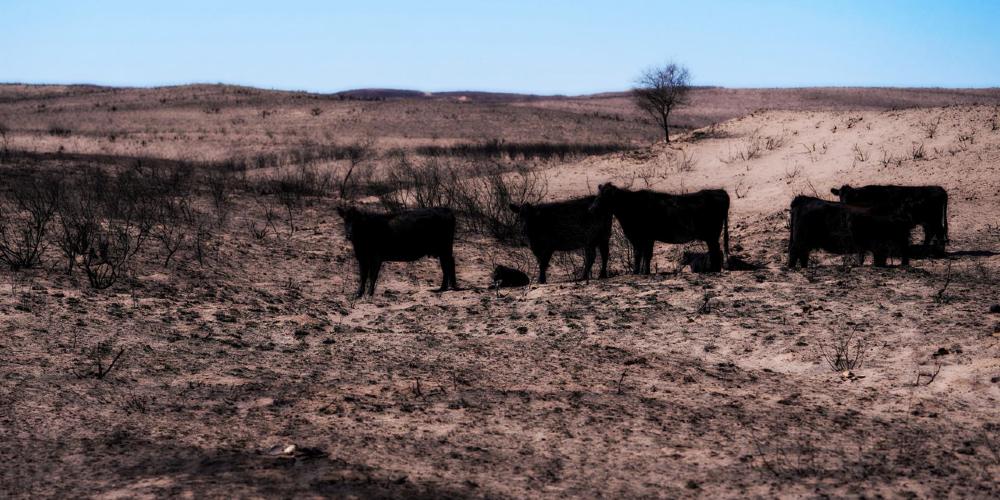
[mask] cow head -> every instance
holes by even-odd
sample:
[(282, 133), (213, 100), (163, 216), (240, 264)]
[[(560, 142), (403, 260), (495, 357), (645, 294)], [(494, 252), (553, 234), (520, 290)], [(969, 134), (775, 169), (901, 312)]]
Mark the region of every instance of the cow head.
[(621, 191), (618, 187), (609, 182), (598, 186), (598, 194), (594, 201), (589, 208), (590, 213), (601, 213), (613, 208), (615, 205), (615, 200)]
[(349, 207), (341, 206), (337, 208), (337, 212), (344, 221), (345, 233), (348, 240), (351, 240), (353, 236), (355, 223), (360, 215), (360, 211), (354, 207)]
[(853, 194), (854, 190), (850, 185), (844, 185), (840, 188), (831, 188), (831, 193), (834, 195), (839, 197), (842, 202), (846, 203), (850, 199), (852, 194)]
[(528, 203), (520, 204), (521, 205), (510, 203), (509, 208), (515, 213), (523, 220), (528, 220), (531, 216), (537, 212), (536, 207)]

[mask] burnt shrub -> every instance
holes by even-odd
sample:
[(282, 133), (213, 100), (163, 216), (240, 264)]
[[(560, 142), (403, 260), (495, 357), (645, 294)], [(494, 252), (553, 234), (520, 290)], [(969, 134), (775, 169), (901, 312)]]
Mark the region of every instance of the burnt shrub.
[(379, 199), (384, 208), (390, 211), (397, 211), (409, 207), (425, 207), (439, 206), (448, 207), (460, 214), (459, 220), (465, 230), (494, 237), (503, 243), (524, 244), (517, 216), (509, 208), (509, 204), (538, 203), (544, 199), (548, 189), (548, 179), (542, 174), (523, 166), (494, 163), (483, 163), (460, 167), (433, 160), (420, 164), (412, 162), (403, 157), (389, 168), (383, 178)]
[(73, 134), (70, 129), (60, 125), (50, 125), (48, 129), (49, 135), (57, 137), (68, 137)]
[(418, 147), (415, 151), (421, 155), (431, 157), (450, 156), (476, 160), (495, 159), (547, 160), (556, 159), (563, 160), (574, 157), (600, 155), (623, 151), (630, 149), (628, 145), (617, 143), (563, 143), (531, 142), (527, 143), (509, 142), (499, 139), (494, 139), (476, 143), (466, 143), (447, 146), (439, 146), (435, 145)]
[(13, 270), (35, 267), (41, 263), (42, 255), (45, 249), (50, 223), (56, 211), (57, 201), (60, 197), (61, 183), (55, 177), (41, 174), (30, 178), (15, 179), (11, 184), (9, 193), (0, 193), (0, 258), (0, 262)]

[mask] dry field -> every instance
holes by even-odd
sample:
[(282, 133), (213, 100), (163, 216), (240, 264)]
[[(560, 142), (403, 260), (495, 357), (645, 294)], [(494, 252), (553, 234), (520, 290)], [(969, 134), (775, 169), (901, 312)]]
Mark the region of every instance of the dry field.
[[(617, 96), (567, 98), (437, 96), (365, 101), (214, 86), (145, 90), (0, 86), (0, 121), (7, 129), (0, 198), (9, 200), (23, 183), (53, 175), (83, 183), (99, 168), (116, 176), (189, 172), (178, 192), (190, 203), (174, 221), (184, 234), (173, 257), (154, 236), (122, 266), (122, 275), (106, 290), (93, 287), (79, 257), (72, 272), (56, 243), (61, 218), (55, 215), (39, 267), (0, 272), (0, 490), (11, 497), (281, 496), (286, 497), (794, 496), (997, 497), (1000, 490), (1000, 314), (990, 312), (1000, 296), (1000, 111), (994, 91), (823, 90), (763, 91), (699, 90), (685, 115), (693, 126), (722, 122), (687, 132), (675, 144), (647, 146), (657, 134)], [(678, 192), (718, 186), (730, 192), (733, 252), (761, 269), (706, 275), (677, 268), (681, 247), (658, 244), (652, 277), (623, 274), (626, 247), (615, 245), (610, 280), (574, 281), (582, 257), (569, 254), (557, 262), (549, 284), (499, 292), (486, 289), (494, 262), (535, 270), (527, 251), (465, 227), (456, 246), (460, 292), (432, 293), (440, 277), (435, 261), (386, 265), (374, 298), (355, 301), (356, 266), (335, 209), (341, 201), (335, 186), (352, 160), (335, 155), (295, 156), (298, 149), (351, 144), (371, 136), (378, 139), (360, 162), (372, 186), (405, 157), (416, 172), (438, 165), (417, 148), (500, 140), (513, 144), (622, 144), (630, 149), (602, 155), (449, 157), (439, 162), (476, 177), (478, 163), (491, 163), (511, 183), (528, 177), (544, 184), (547, 200), (587, 194), (604, 182)], [(877, 269), (821, 254), (806, 271), (783, 268), (788, 204), (797, 193), (829, 196), (831, 186), (889, 183), (942, 185), (949, 190), (950, 255), (914, 261), (910, 268)], [(378, 204), (389, 184), (351, 190), (360, 202)], [(260, 165), (231, 162), (267, 153), (280, 157)], [(832, 368), (838, 352), (856, 364)], [(302, 185), (327, 179), (333, 185), (309, 190)], [(175, 226), (162, 218), (152, 235)]]

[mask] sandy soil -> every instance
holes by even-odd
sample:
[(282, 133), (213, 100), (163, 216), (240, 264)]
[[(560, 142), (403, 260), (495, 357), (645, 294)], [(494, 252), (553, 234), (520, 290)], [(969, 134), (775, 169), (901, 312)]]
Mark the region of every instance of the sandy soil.
[[(675, 268), (680, 247), (658, 244), (653, 277), (621, 275), (588, 283), (572, 281), (573, 258), (558, 265), (551, 284), (498, 293), (486, 289), (492, 262), (531, 261), (484, 238), (463, 234), (457, 247), (461, 292), (432, 293), (439, 277), (434, 261), (388, 265), (375, 298), (353, 302), (354, 263), (332, 200), (317, 200), (301, 214), (299, 230), (256, 240), (243, 231), (243, 219), (259, 217), (256, 200), (238, 198), (236, 214), (204, 266), (183, 257), (166, 269), (157, 255), (144, 255), (136, 287), (93, 292), (79, 275), (66, 276), (55, 257), (47, 269), (5, 274), (0, 294), (0, 416), (0, 490), (11, 496), (176, 496), (539, 497), (837, 496), (996, 497), (1000, 489), (1000, 315), (988, 312), (1000, 299), (1000, 134), (991, 124), (998, 109), (980, 105), (892, 111), (764, 111), (696, 131), (674, 144), (547, 167), (552, 199), (584, 194), (606, 181), (677, 192), (723, 186), (733, 197), (731, 220), (734, 252), (764, 267), (755, 271), (700, 275)], [(818, 256), (816, 266), (797, 272), (782, 268), (788, 203), (799, 192), (829, 197), (829, 187), (879, 182), (944, 185), (950, 192), (951, 256), (887, 270), (845, 265), (839, 257)], [(847, 373), (832, 370), (822, 354), (852, 333), (866, 344), (864, 363)], [(90, 368), (87, 353), (101, 341), (125, 350), (119, 365), (103, 380), (80, 375)]]

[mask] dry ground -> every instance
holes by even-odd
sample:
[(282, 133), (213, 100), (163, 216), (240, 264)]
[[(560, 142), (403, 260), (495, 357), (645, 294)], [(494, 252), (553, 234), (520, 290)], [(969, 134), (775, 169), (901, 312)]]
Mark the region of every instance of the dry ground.
[[(12, 496), (424, 496), (428, 497), (645, 496), (998, 496), (1000, 486), (1000, 315), (988, 312), (1000, 299), (1000, 165), (1000, 137), (992, 104), (900, 110), (758, 112), (689, 134), (676, 144), (544, 166), (553, 199), (583, 194), (605, 181), (677, 191), (723, 186), (733, 197), (731, 220), (734, 252), (764, 267), (756, 271), (698, 275), (675, 268), (679, 248), (658, 244), (653, 277), (616, 276), (606, 281), (572, 282), (572, 258), (557, 268), (552, 284), (496, 293), (485, 289), (493, 261), (524, 263), (524, 254), (477, 235), (463, 234), (457, 247), (461, 292), (432, 293), (439, 276), (433, 261), (388, 265), (375, 298), (353, 302), (354, 266), (332, 199), (316, 199), (302, 211), (294, 235), (281, 225), (261, 241), (248, 235), (244, 221), (261, 217), (259, 200), (239, 195), (232, 219), (218, 235), (205, 266), (184, 254), (166, 269), (154, 250), (142, 256), (135, 286), (94, 292), (79, 274), (67, 275), (54, 254), (43, 269), (5, 274), (0, 294), (0, 417), (0, 490)], [(949, 258), (915, 261), (909, 269), (844, 265), (839, 257), (817, 256), (816, 266), (799, 272), (782, 268), (788, 203), (796, 193), (827, 195), (834, 185), (875, 183), (942, 184), (951, 193)], [(852, 332), (866, 343), (864, 363), (847, 373), (832, 370), (822, 355)], [(102, 381), (86, 375), (89, 351), (101, 341), (125, 349), (118, 366)], [(48, 134), (33, 145), (87, 151), (96, 144)], [(200, 147), (190, 137), (170, 142)], [(251, 149), (258, 136), (237, 141)], [(216, 116), (196, 110), (198, 121)]]

